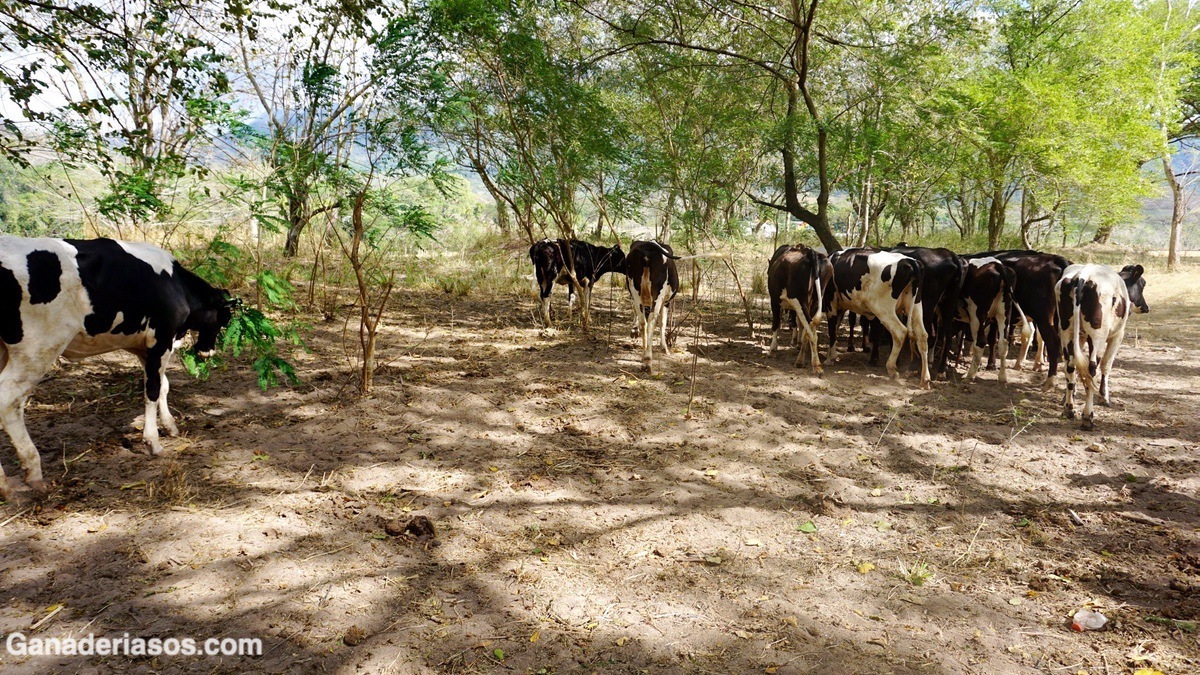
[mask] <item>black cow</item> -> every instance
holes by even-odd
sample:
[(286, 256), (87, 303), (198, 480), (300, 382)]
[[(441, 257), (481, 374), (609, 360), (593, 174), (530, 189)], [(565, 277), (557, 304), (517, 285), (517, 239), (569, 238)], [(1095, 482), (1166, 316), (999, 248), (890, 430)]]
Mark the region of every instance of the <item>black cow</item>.
[(652, 372), (652, 343), (657, 321), (660, 332), (661, 344), (664, 354), (670, 354), (666, 336), (666, 329), (671, 301), (679, 291), (679, 279), (675, 261), (679, 259), (669, 245), (654, 241), (635, 241), (631, 243), (629, 254), (625, 259), (626, 285), (634, 307), (635, 324), (640, 330), (644, 351), (643, 360), (648, 370)]
[[(13, 444), (25, 473), (26, 483), (37, 492), (43, 489), (40, 458), (24, 424), (24, 408), (33, 389), (60, 356), (73, 360), (118, 350), (134, 353), (144, 364), (145, 440), (153, 454), (161, 454), (157, 419), (171, 436), (179, 432), (167, 404), (168, 382), (165, 372), (170, 358), (188, 331), (197, 331), (196, 351), (201, 357), (211, 355), (221, 330), (228, 324), (236, 301), (181, 266), (169, 253), (149, 244), (110, 240), (32, 239), (0, 236), (0, 419)], [(0, 496), (8, 496), (7, 480), (0, 480)]]
[(798, 367), (801, 363), (806, 345), (811, 345), (810, 359), (814, 374), (820, 375), (822, 371), (818, 350), (819, 323), (823, 320), (826, 305), (825, 296), (830, 288), (832, 280), (832, 270), (825, 255), (803, 245), (780, 247), (772, 257), (768, 269), (767, 280), (772, 312), (772, 337), (770, 349), (773, 354), (776, 349), (783, 311), (785, 307), (792, 311), (796, 328), (793, 332), (793, 344), (798, 334), (802, 335), (796, 361)]
[(584, 241), (572, 240), (568, 249), (567, 240), (561, 238), (556, 240), (547, 239), (537, 242), (530, 247), (529, 256), (534, 267), (540, 302), (540, 314), (546, 327), (550, 326), (550, 296), (555, 282), (567, 284), (569, 308), (574, 306), (575, 284), (571, 283), (571, 270), (573, 265), (575, 279), (580, 287), (581, 299), (581, 320), (584, 326), (588, 325), (590, 318), (590, 302), (592, 288), (603, 274), (611, 272), (618, 273), (624, 271), (625, 254), (619, 245), (608, 248), (597, 246)]
[(997, 259), (1015, 272), (1014, 301), (1028, 320), (1032, 322), (1045, 345), (1048, 357), (1048, 373), (1043, 388), (1048, 389), (1053, 386), (1057, 372), (1061, 349), (1054, 290), (1064, 271), (1072, 263), (1059, 255), (1027, 250), (1003, 250), (961, 256), (967, 259), (989, 257)]

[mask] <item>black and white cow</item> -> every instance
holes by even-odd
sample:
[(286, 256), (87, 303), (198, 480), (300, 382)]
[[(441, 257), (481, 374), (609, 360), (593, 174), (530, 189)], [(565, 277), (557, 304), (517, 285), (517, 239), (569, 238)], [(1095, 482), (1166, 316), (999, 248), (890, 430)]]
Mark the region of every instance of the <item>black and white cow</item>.
[(571, 283), (571, 270), (573, 264), (574, 274), (580, 288), (581, 302), (581, 321), (586, 327), (590, 319), (590, 302), (592, 289), (603, 274), (624, 272), (625, 255), (619, 245), (608, 248), (597, 246), (584, 241), (572, 240), (568, 249), (566, 239), (545, 239), (530, 246), (529, 255), (535, 270), (536, 282), (540, 300), (540, 314), (545, 326), (550, 327), (550, 296), (555, 283), (566, 283), (568, 290), (568, 309), (574, 306), (575, 284)]
[(1099, 393), (1104, 405), (1111, 404), (1109, 385), (1111, 366), (1122, 343), (1128, 316), (1131, 312), (1146, 313), (1149, 309), (1143, 294), (1145, 283), (1142, 265), (1125, 266), (1119, 273), (1104, 265), (1078, 264), (1067, 267), (1056, 287), (1061, 325), (1062, 356), (1065, 364), (1067, 385), (1063, 405), (1065, 418), (1074, 419), (1073, 400), (1077, 373), (1087, 391), (1082, 417), (1082, 429), (1094, 429), (1093, 405), (1095, 394)]
[(635, 322), (640, 332), (644, 349), (643, 360), (648, 370), (653, 373), (652, 356), (652, 344), (657, 321), (660, 334), (661, 346), (665, 354), (670, 355), (666, 334), (670, 304), (679, 289), (679, 279), (675, 261), (680, 257), (674, 255), (670, 246), (656, 241), (642, 241), (634, 240), (625, 259), (626, 284), (634, 309)]
[(971, 382), (976, 378), (987, 341), (989, 328), (994, 325), (999, 345), (999, 382), (1007, 382), (1006, 359), (1008, 352), (1008, 319), (1010, 309), (1013, 305), (1013, 291), (1016, 273), (994, 257), (979, 257), (969, 259), (959, 304), (959, 320), (967, 325), (971, 342), (971, 360), (966, 379)]
[[(171, 435), (179, 433), (167, 403), (168, 384), (166, 369), (171, 356), (188, 330), (198, 332), (195, 349), (200, 356), (211, 356), (221, 330), (228, 324), (235, 301), (181, 266), (169, 253), (149, 244), (99, 239), (93, 240), (33, 239), (0, 236), (0, 419), (13, 444), (25, 473), (26, 484), (38, 492), (44, 488), (39, 454), (25, 427), (24, 408), (33, 389), (61, 355), (72, 360), (123, 349), (134, 354), (144, 363), (145, 441), (154, 455), (162, 452), (157, 422)], [(7, 496), (7, 481), (2, 480), (0, 495)]]
[(1033, 324), (1047, 351), (1048, 373), (1043, 386), (1047, 390), (1054, 385), (1061, 350), (1059, 326), (1056, 310), (1055, 289), (1063, 271), (1071, 262), (1059, 255), (1027, 250), (1004, 250), (962, 256), (967, 259), (993, 256), (1015, 272), (1014, 301), (1026, 318)]
[[(940, 377), (945, 374), (948, 355), (949, 342), (958, 313), (959, 298), (966, 273), (966, 261), (949, 249), (908, 246), (902, 242), (889, 250), (916, 259), (924, 265), (923, 285), (921, 289), (925, 330), (932, 339), (931, 347), (935, 356), (934, 377)], [(877, 348), (873, 346), (872, 362), (878, 362), (874, 355)]]
[(825, 295), (832, 281), (832, 270), (825, 255), (804, 245), (780, 247), (770, 261), (767, 277), (767, 282), (772, 312), (772, 337), (770, 349), (773, 354), (776, 350), (784, 309), (790, 309), (794, 314), (797, 328), (793, 332), (793, 343), (797, 334), (801, 336), (795, 366), (801, 365), (806, 345), (811, 345), (811, 364), (814, 375), (822, 375), (822, 367), (818, 352), (818, 339), (820, 322), (824, 319)]
[[(896, 365), (900, 352), (909, 336), (914, 340), (921, 362), (920, 384), (922, 388), (930, 388), (928, 337), (925, 327), (921, 300), (924, 267), (920, 261), (898, 253), (864, 248), (853, 248), (836, 252), (830, 256), (835, 290), (832, 297), (829, 319), (830, 350), (828, 362), (836, 360), (836, 331), (842, 313), (852, 311), (860, 315), (878, 319), (892, 336), (893, 343), (887, 364), (887, 373), (893, 378), (899, 378)], [(899, 315), (904, 315), (907, 319), (903, 322)]]

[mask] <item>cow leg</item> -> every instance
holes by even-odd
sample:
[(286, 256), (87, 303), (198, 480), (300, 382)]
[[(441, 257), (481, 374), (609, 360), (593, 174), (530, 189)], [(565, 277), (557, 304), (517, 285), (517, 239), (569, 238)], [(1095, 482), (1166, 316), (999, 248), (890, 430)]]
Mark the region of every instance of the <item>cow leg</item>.
[[(39, 493), (44, 490), (43, 479), (39, 454), (26, 428), (24, 410), (30, 394), (47, 369), (31, 369), (25, 362), (8, 363), (4, 370), (0, 372), (0, 421), (8, 435), (25, 473), (25, 483)], [(7, 501), (10, 495), (5, 477), (0, 487), (0, 497)], [(0, 476), (4, 475), (0, 468)]]
[(770, 345), (770, 353), (774, 354), (777, 349), (778, 336), (781, 329), (782, 310), (782, 306), (780, 298), (774, 296), (770, 297), (772, 317), (772, 337)]
[(971, 341), (971, 361), (966, 378), (967, 382), (972, 382), (976, 380), (982, 356), (985, 339), (984, 325), (980, 315), (980, 308), (976, 306), (973, 299), (967, 298), (967, 309)]
[(668, 292), (668, 287), (664, 287), (663, 295), (660, 301), (662, 303), (660, 313), (659, 323), (660, 333), (660, 342), (664, 355), (670, 356), (671, 352), (667, 342), (667, 327), (669, 320), (669, 304), (665, 302), (665, 297)]
[(855, 328), (858, 321), (857, 315), (853, 312), (849, 312), (848, 319), (849, 335), (847, 343), (846, 353), (851, 353), (855, 352), (854, 337)]
[(1063, 417), (1067, 419), (1074, 419), (1075, 415), (1073, 407), (1073, 402), (1076, 384), (1076, 372), (1073, 355), (1073, 350), (1080, 347), (1073, 342), (1071, 335), (1064, 329), (1061, 339), (1063, 344), (1062, 355), (1065, 369), (1066, 389), (1063, 399)]
[(1106, 406), (1112, 406), (1109, 387), (1109, 374), (1116, 355), (1123, 341), (1124, 331), (1124, 327), (1122, 326), (1109, 337), (1101, 365), (1100, 374), (1100, 404)]
[(543, 322), (543, 326), (550, 327), (551, 323), (550, 311), (551, 293), (553, 286), (553, 280), (545, 280), (539, 284), (539, 312)]
[(1036, 346), (1034, 352), (1035, 353), (1033, 369), (1036, 372), (1040, 372), (1045, 368), (1046, 356), (1045, 358), (1046, 347), (1045, 342), (1040, 334), (1034, 332), (1033, 341)]
[(1047, 353), (1048, 369), (1046, 380), (1043, 384), (1043, 391), (1047, 391), (1053, 388), (1057, 374), (1060, 356), (1065, 358), (1064, 344), (1066, 337), (1052, 325), (1050, 317), (1045, 317), (1035, 322), (1036, 328), (1042, 339)]
[(994, 312), (997, 329), (999, 369), (998, 380), (1001, 384), (1007, 384), (1007, 357), (1009, 349), (1007, 319), (1007, 315), (1003, 299), (1003, 294), (996, 301), (998, 306)]
[(828, 332), (830, 339), (829, 353), (827, 357), (826, 361), (832, 363), (837, 360), (837, 353), (836, 349), (837, 341), (837, 333), (838, 325), (842, 316), (842, 312), (834, 310), (830, 314), (828, 321)]
[(179, 430), (175, 420), (168, 406), (168, 394), (170, 387), (167, 372), (170, 360), (174, 352), (173, 350), (164, 355), (160, 376), (160, 394), (158, 402), (158, 412), (160, 424), (166, 431), (168, 436), (174, 437), (179, 435)]
[(995, 324), (988, 324), (987, 331), (988, 361), (986, 366), (986, 370), (996, 370), (996, 347), (999, 336)]
[[(870, 356), (868, 360), (868, 365), (877, 366), (879, 359), (879, 347), (882, 340), (880, 325), (877, 321), (873, 320), (867, 323), (863, 328), (864, 337), (870, 335)], [(864, 342), (863, 350), (866, 351), (866, 345)]]
[(145, 370), (144, 393), (145, 404), (144, 439), (149, 448), (152, 455), (159, 455), (164, 451), (159, 438), (158, 421), (160, 400), (165, 392), (163, 386), (165, 380), (166, 363), (171, 351), (160, 349), (156, 346), (148, 351), (145, 358)]
[(893, 311), (876, 317), (891, 334), (893, 341), (892, 347), (886, 365), (887, 374), (894, 380), (899, 380), (897, 365), (900, 353), (903, 348), (907, 338), (908, 330)]
[(928, 334), (925, 327), (922, 302), (913, 302), (909, 310), (908, 323), (908, 333), (914, 340), (921, 363), (920, 381), (919, 385), (921, 389), (931, 389), (931, 382), (929, 364), (929, 355)]

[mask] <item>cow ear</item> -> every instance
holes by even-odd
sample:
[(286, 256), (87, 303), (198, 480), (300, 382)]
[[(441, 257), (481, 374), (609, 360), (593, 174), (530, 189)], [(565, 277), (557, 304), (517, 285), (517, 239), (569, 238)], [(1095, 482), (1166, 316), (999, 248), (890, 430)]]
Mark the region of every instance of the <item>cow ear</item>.
[(1129, 265), (1123, 268), (1120, 274), (1123, 278), (1130, 282), (1133, 282), (1140, 278), (1144, 272), (1143, 266), (1139, 264), (1134, 265)]

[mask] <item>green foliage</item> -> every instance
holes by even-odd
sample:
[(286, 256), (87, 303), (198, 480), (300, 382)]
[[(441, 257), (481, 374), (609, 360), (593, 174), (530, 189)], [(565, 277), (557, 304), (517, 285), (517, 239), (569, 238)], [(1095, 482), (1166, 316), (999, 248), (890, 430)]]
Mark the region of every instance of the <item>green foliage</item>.
[[(240, 304), (234, 309), (231, 321), (218, 337), (216, 353), (207, 359), (201, 359), (191, 350), (180, 353), (180, 359), (190, 375), (205, 380), (216, 370), (246, 353), (253, 357), (252, 366), (256, 373), (259, 386), (265, 389), (285, 381), (293, 385), (300, 382), (294, 368), (278, 351), (281, 342), (306, 349), (300, 334), (301, 324), (294, 321), (279, 323), (255, 308)], [(297, 308), (293, 286), (283, 277), (266, 268), (253, 274), (246, 270), (254, 262), (244, 250), (217, 236), (200, 253), (189, 257), (194, 272), (211, 283), (221, 286), (240, 286), (248, 279), (253, 281), (265, 306), (276, 312), (294, 312)]]

